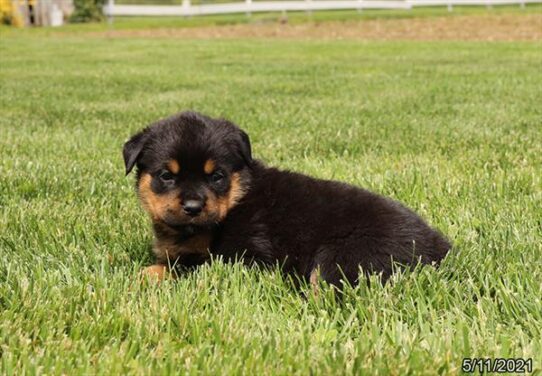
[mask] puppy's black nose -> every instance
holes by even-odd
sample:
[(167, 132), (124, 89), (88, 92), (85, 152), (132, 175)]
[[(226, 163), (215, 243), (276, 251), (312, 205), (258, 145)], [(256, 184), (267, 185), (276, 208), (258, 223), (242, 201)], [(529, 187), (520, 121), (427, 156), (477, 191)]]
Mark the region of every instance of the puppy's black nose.
[(188, 215), (193, 216), (197, 216), (202, 210), (204, 205), (202, 201), (196, 200), (186, 200), (182, 205), (183, 211)]

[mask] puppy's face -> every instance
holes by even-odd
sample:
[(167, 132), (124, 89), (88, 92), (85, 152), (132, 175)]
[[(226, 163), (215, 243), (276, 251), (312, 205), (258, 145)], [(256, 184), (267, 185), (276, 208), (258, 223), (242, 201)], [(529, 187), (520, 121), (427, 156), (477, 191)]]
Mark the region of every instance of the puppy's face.
[(138, 194), (143, 207), (150, 215), (154, 222), (172, 228), (187, 225), (196, 225), (205, 226), (220, 222), (245, 194), (248, 188), (250, 174), (248, 170), (251, 160), (250, 142), (247, 135), (232, 123), (224, 120), (212, 119), (196, 113), (187, 112), (179, 114), (155, 123), (131, 138), (124, 146), (123, 154), (127, 173), (131, 171), (134, 165), (138, 166), (137, 186)]

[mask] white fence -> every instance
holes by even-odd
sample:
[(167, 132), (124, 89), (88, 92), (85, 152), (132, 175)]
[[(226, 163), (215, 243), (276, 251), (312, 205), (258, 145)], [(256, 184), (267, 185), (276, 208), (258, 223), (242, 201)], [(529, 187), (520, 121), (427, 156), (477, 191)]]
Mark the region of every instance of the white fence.
[(518, 5), (523, 7), (528, 3), (542, 3), (542, 0), (382, 0), (304, 0), (282, 1), (257, 1), (247, 0), (240, 2), (192, 5), (190, 0), (183, 0), (182, 5), (116, 5), (113, 0), (109, 0), (104, 7), (104, 14), (111, 18), (115, 16), (187, 16), (221, 14), (236, 13), (270, 12), (305, 11), (330, 10), (345, 10), (382, 9), (410, 9), (414, 7), (435, 6), (447, 6), (450, 11), (455, 6), (469, 5), (490, 7), (494, 5)]

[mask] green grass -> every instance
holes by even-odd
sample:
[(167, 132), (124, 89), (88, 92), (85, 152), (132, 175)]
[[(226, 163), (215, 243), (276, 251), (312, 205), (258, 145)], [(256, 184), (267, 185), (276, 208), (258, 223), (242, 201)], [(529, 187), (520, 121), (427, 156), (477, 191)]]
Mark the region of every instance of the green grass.
[[(2, 36), (0, 45), (0, 374), (244, 374), (249, 375), (332, 374), (459, 374), (462, 357), (532, 357), (539, 373), (542, 366), (542, 293), (541, 200), (542, 52), (540, 43), (299, 41), (134, 39), (110, 39), (68, 34), (58, 39), (27, 31)], [(363, 186), (406, 203), (454, 240), (455, 250), (438, 270), (429, 267), (398, 275), (386, 286), (362, 284), (338, 304), (326, 288), (319, 299), (301, 297), (278, 273), (216, 262), (174, 282), (146, 288), (137, 282), (138, 271), (150, 261), (151, 231), (133, 191), (133, 176), (125, 177), (120, 148), (128, 136), (148, 123), (184, 108), (233, 119), (251, 134), (254, 155), (272, 165)]]

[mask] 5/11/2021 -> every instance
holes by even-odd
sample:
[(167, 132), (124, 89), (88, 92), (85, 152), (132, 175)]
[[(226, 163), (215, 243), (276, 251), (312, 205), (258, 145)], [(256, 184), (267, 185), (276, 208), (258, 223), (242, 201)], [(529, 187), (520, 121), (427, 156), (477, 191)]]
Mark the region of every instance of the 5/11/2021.
[(521, 358), (464, 358), (462, 362), (462, 371), (466, 373), (472, 373), (476, 372), (485, 373), (532, 373), (533, 367), (533, 363), (532, 358), (525, 359)]

